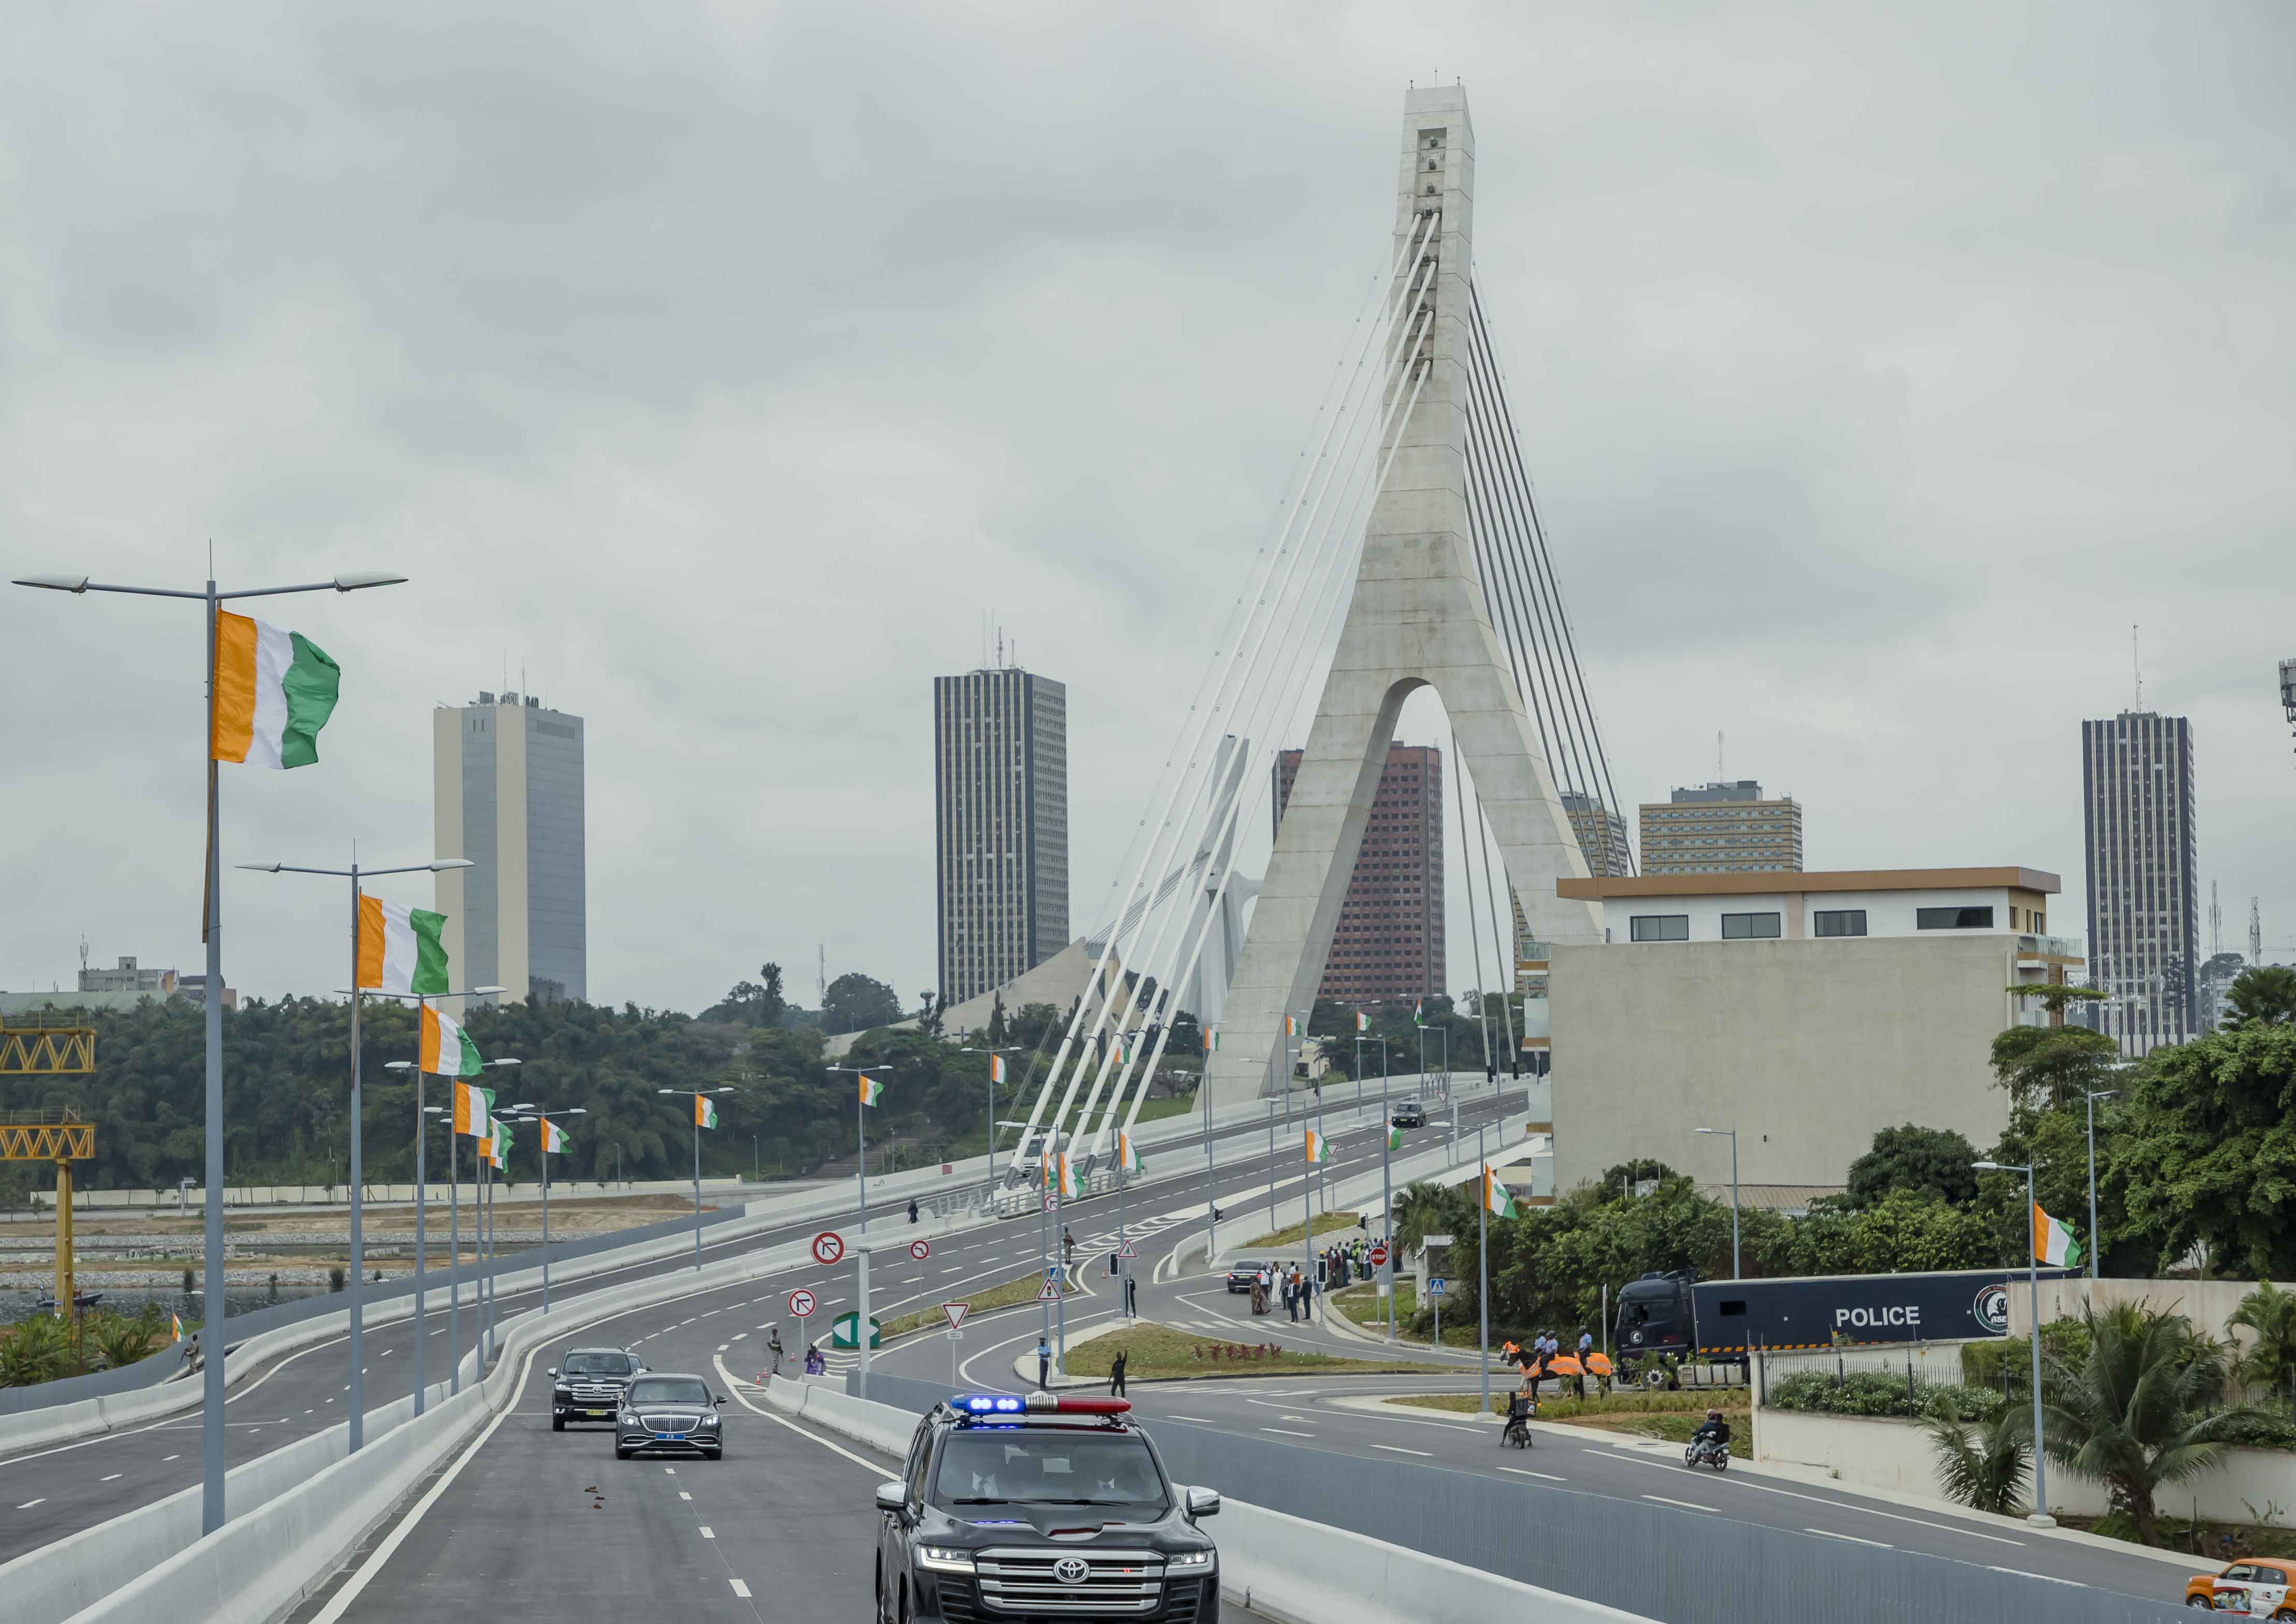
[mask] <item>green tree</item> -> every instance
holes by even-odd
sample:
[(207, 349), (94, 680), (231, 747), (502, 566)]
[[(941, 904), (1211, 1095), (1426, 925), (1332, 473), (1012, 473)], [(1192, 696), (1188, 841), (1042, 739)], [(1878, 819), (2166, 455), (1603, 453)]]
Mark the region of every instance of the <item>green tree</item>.
[(1893, 1190), (1941, 1201), (1963, 1204), (1977, 1195), (1976, 1152), (1965, 1137), (1955, 1130), (1923, 1128), (1910, 1123), (1876, 1132), (1870, 1151), (1854, 1161), (1848, 1170), (1847, 1199), (1851, 1207), (1871, 1208)]
[(2228, 1011), (2226, 1025), (2256, 1023), (2285, 1025), (2296, 1021), (2296, 969), (2280, 966), (2255, 966), (2234, 980), (2225, 997)]
[(2223, 1384), (2220, 1356), (2182, 1316), (2163, 1313), (2139, 1303), (2118, 1303), (2101, 1312), (2085, 1308), (2081, 1318), (2089, 1337), (2087, 1356), (2075, 1364), (2044, 1349), (2042, 1398), (2043, 1446), (2052, 1462), (2108, 1488), (2117, 1508), (2126, 1509), (2142, 1544), (2160, 1545), (2155, 1497), (2160, 1490), (2218, 1468), (2229, 1436), (2267, 1419), (2251, 1406), (2210, 1407)]
[(2121, 1060), (2119, 1044), (2107, 1035), (2080, 1027), (2020, 1027), (2005, 1029), (1991, 1045), (1991, 1064), (1997, 1079), (2018, 1104), (2054, 1109), (2079, 1103), (2087, 1092), (2104, 1088)]
[(737, 983), (719, 1004), (704, 1012), (700, 1019), (753, 1027), (779, 1027), (788, 1019), (788, 1008), (783, 989), (783, 972), (780, 964), (769, 962), (761, 966), (761, 980), (755, 983), (745, 980)]
[(2110, 1159), (2112, 1185), (2126, 1203), (2128, 1230), (2172, 1262), (2200, 1244), (2214, 1269), (2259, 1279), (2296, 1278), (2296, 1026), (2259, 1021), (2152, 1051), (2141, 1064), (2118, 1118)]
[(898, 996), (889, 985), (858, 972), (846, 973), (829, 984), (824, 993), (824, 1013), (827, 1029), (833, 1034), (857, 1031), (898, 1023), (906, 1015)]
[(2029, 1412), (2021, 1406), (2005, 1405), (1990, 1415), (1965, 1420), (1951, 1398), (1942, 1396), (1924, 1424), (1935, 1456), (1940, 1486), (1948, 1498), (1976, 1510), (2004, 1515), (2017, 1513), (2030, 1473), (2031, 1429)]
[(2252, 1345), (2238, 1358), (2234, 1373), (2242, 1382), (2286, 1398), (2296, 1398), (2296, 1291), (2263, 1281), (2242, 1300), (2227, 1324), (2250, 1329), (2256, 1338)]

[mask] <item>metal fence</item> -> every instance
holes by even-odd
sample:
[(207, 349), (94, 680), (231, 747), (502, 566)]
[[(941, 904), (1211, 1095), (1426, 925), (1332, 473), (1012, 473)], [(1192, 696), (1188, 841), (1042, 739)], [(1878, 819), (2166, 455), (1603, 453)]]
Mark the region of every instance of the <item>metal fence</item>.
[[(1176, 1481), (1213, 1488), (1241, 1501), (1342, 1528), (1467, 1566), (1672, 1624), (2166, 1624), (2181, 1612), (2165, 1603), (1915, 1553), (1871, 1546), (1642, 1503), (1414, 1464), (1356, 1458), (1156, 1419), (1146, 1424)], [(938, 1384), (873, 1375), (871, 1398), (922, 1411), (950, 1390)]]
[[(22, 1387), (0, 1388), (0, 1415), (108, 1396), (156, 1385), (183, 1369), (181, 1350), (171, 1345), (131, 1366)], [(226, 1323), (229, 1348), (262, 1333), (318, 1316), (345, 1310), (348, 1299), (341, 1292), (327, 1292), (230, 1316)], [(643, 1226), (551, 1243), (546, 1254), (553, 1266), (627, 1245), (694, 1230), (695, 1219), (691, 1215)], [(467, 1263), (455, 1275), (466, 1291), (477, 1280), (540, 1267), (545, 1250), (538, 1246), (503, 1253), (488, 1267)], [(365, 1285), (363, 1300), (369, 1307), (413, 1296), (416, 1287), (411, 1274), (391, 1284)], [(439, 1268), (426, 1272), (432, 1313), (444, 1313), (449, 1273)], [(705, 1211), (701, 1220), (705, 1234), (711, 1226), (745, 1217), (745, 1209), (738, 1206)]]
[(1857, 1373), (1879, 1372), (1903, 1380), (1910, 1400), (1919, 1390), (1964, 1382), (1960, 1341), (1899, 1344), (1788, 1352), (1765, 1352), (1757, 1360), (1759, 1374), (1758, 1402), (1767, 1405), (1770, 1386), (1788, 1376), (1816, 1373), (1840, 1379)]

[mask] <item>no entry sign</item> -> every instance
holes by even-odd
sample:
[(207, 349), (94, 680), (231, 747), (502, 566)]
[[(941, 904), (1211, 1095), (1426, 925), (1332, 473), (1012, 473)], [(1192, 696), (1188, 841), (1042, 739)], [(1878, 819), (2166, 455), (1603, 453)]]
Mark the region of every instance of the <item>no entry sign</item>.
[(788, 1311), (792, 1317), (801, 1320), (811, 1316), (816, 1310), (816, 1305), (814, 1294), (809, 1291), (800, 1289), (791, 1292), (788, 1298)]
[(814, 1238), (811, 1243), (812, 1255), (817, 1262), (824, 1266), (835, 1265), (844, 1255), (845, 1244), (840, 1235), (835, 1232), (822, 1232)]

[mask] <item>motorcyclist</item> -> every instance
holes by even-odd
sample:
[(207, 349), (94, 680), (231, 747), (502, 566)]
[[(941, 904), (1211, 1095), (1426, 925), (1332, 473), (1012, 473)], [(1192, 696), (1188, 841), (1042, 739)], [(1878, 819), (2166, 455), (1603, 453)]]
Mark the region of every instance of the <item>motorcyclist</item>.
[(1519, 1437), (1527, 1438), (1527, 1422), (1536, 1412), (1536, 1404), (1527, 1382), (1509, 1397), (1508, 1407), (1502, 1436), (1503, 1441), (1513, 1441)]
[(1710, 1408), (1704, 1422), (1693, 1434), (1693, 1444), (1711, 1443), (1718, 1446), (1726, 1452), (1731, 1438), (1731, 1429), (1718, 1408)]

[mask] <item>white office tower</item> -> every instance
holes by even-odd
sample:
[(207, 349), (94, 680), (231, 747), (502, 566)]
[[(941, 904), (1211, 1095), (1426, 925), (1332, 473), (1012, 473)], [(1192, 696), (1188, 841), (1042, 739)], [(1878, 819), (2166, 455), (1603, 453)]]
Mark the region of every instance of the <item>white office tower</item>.
[(434, 841), (438, 853), (467, 857), (473, 866), (437, 875), (437, 905), (447, 918), (444, 939), (456, 987), (501, 986), (509, 1000), (586, 1001), (585, 731), (582, 718), (544, 707), (536, 696), (481, 692), (471, 706), (434, 709)]

